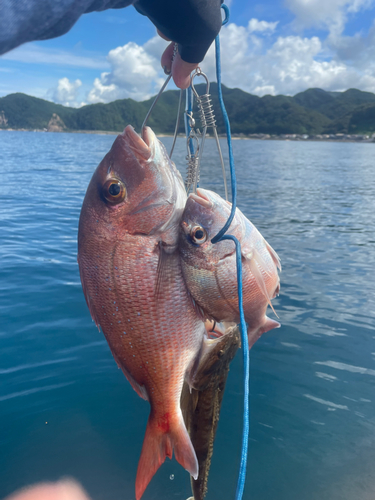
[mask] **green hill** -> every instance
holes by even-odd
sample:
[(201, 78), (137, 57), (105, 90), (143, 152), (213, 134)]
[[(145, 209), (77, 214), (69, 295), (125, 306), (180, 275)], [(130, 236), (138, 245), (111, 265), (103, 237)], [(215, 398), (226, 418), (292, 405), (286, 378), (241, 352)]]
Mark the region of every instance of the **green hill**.
[[(276, 96), (267, 95), (262, 97), (255, 96), (238, 89), (223, 88), (223, 94), (233, 133), (300, 134), (344, 133), (367, 133), (375, 131), (375, 94), (354, 89), (350, 89), (344, 92), (327, 92), (318, 88), (313, 88), (297, 94), (293, 97), (280, 95)], [(87, 105), (77, 109), (67, 107), (16, 92), (0, 99), (0, 128), (47, 129), (53, 114), (57, 115), (62, 120), (66, 130), (109, 131), (122, 131), (127, 124), (132, 124), (138, 131), (154, 98), (141, 102), (137, 102), (130, 99), (119, 100), (106, 104)], [(179, 91), (174, 90), (166, 92), (161, 96), (147, 123), (158, 133), (173, 133), (174, 129), (179, 95)], [(217, 96), (217, 83), (211, 83), (211, 93), (219, 134), (225, 131)], [(204, 93), (205, 84), (195, 86), (199, 94)], [(183, 132), (183, 119), (179, 130)], [(196, 111), (194, 116), (198, 118)]]

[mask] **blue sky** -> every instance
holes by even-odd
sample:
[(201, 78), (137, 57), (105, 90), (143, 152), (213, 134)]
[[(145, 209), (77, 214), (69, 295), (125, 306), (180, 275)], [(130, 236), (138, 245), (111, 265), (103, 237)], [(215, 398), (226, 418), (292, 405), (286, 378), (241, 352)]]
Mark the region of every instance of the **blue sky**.
[[(237, 87), (258, 95), (283, 93), (293, 95), (310, 87), (319, 87), (329, 90), (343, 90), (354, 87), (375, 93), (375, 0), (265, 0), (261, 1), (231, 0), (230, 5), (231, 14), (230, 23), (221, 31), (222, 49), (223, 81), (228, 87)], [(97, 102), (107, 102), (120, 98), (131, 97), (137, 100), (148, 98), (156, 92), (164, 78), (160, 65), (160, 56), (167, 44), (156, 35), (155, 29), (149, 20), (137, 13), (132, 6), (121, 10), (111, 10), (83, 15), (69, 33), (56, 39), (26, 44), (0, 57), (0, 97), (15, 92), (22, 92), (71, 106)], [(201, 68), (214, 80), (214, 56), (211, 48)]]

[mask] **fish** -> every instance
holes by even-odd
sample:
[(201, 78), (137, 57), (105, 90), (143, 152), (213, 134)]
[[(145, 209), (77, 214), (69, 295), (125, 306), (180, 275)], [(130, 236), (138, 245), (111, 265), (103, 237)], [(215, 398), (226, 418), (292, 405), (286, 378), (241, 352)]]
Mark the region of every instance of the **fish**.
[(193, 306), (184, 282), (178, 248), (179, 225), (186, 200), (186, 194), (182, 178), (163, 146), (149, 127), (144, 128), (141, 138), (130, 125), (114, 141), (111, 149), (98, 166), (89, 184), (81, 210), (78, 235), (78, 261), (83, 290), (92, 318), (104, 334), (115, 360), (138, 395), (149, 402), (151, 407), (137, 472), (135, 489), (136, 499), (140, 499), (151, 479), (166, 457), (172, 458), (173, 451), (178, 462), (194, 477), (198, 476), (197, 458), (185, 425), (180, 406), (180, 396), (184, 382), (199, 356), (206, 333), (204, 323)]
[[(209, 319), (219, 322), (240, 322), (237, 286), (236, 255), (234, 242), (227, 239), (214, 244), (210, 241), (225, 224), (231, 211), (231, 204), (212, 191), (199, 188), (196, 193), (191, 193), (187, 200), (180, 226), (179, 248), (184, 278), (195, 306), (205, 319)], [(244, 314), (247, 325), (249, 349), (263, 333), (281, 326), (278, 322), (265, 315), (268, 304), (272, 307), (271, 301), (280, 291), (280, 282), (278, 272), (281, 268), (280, 260), (277, 254), (256, 228), (237, 207), (232, 223), (226, 233), (236, 237), (241, 245), (243, 288), (243, 302)]]
[[(191, 479), (191, 485), (193, 496), (189, 500), (204, 500), (207, 492), (208, 479), (216, 434), (225, 387), (229, 371), (229, 366), (240, 346), (240, 332), (236, 326), (223, 331), (220, 327), (217, 332), (218, 338), (205, 341), (204, 354), (200, 357), (198, 365), (189, 384), (185, 382), (181, 397), (181, 407), (188, 430), (197, 455), (199, 466), (199, 474), (197, 479)], [(206, 329), (210, 332), (219, 325), (206, 323)]]

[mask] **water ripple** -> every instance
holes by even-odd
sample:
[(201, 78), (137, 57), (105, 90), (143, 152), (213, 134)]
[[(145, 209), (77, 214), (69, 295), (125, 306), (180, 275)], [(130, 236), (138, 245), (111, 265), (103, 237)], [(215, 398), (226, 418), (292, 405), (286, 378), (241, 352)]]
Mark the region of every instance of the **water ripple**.
[(20, 397), (28, 396), (32, 394), (53, 390), (56, 390), (74, 384), (74, 382), (69, 382), (65, 383), (57, 384), (46, 386), (38, 387), (31, 389), (26, 390), (12, 393), (4, 396), (0, 396), (0, 402), (1, 402)]
[(318, 362), (318, 360), (315, 364), (332, 367), (333, 368), (340, 370), (344, 370), (353, 373), (357, 373), (375, 376), (375, 370), (356, 366), (350, 365), (344, 363), (332, 361)]

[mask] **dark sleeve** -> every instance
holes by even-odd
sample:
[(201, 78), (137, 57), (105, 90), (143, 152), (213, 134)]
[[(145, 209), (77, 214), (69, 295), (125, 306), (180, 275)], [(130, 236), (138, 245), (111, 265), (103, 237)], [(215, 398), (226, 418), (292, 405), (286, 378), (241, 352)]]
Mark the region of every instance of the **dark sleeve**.
[(138, 0), (134, 3), (134, 7), (142, 14), (146, 15), (159, 30), (167, 37), (171, 40), (179, 44), (179, 52), (183, 60), (190, 63), (198, 63), (202, 61), (211, 44), (220, 30), (222, 25), (221, 10), (221, 6), (222, 0)]
[(0, 55), (26, 42), (54, 38), (62, 35), (68, 32), (82, 14), (95, 11), (100, 11), (112, 8), (120, 8), (128, 6), (134, 0), (0, 0)]

